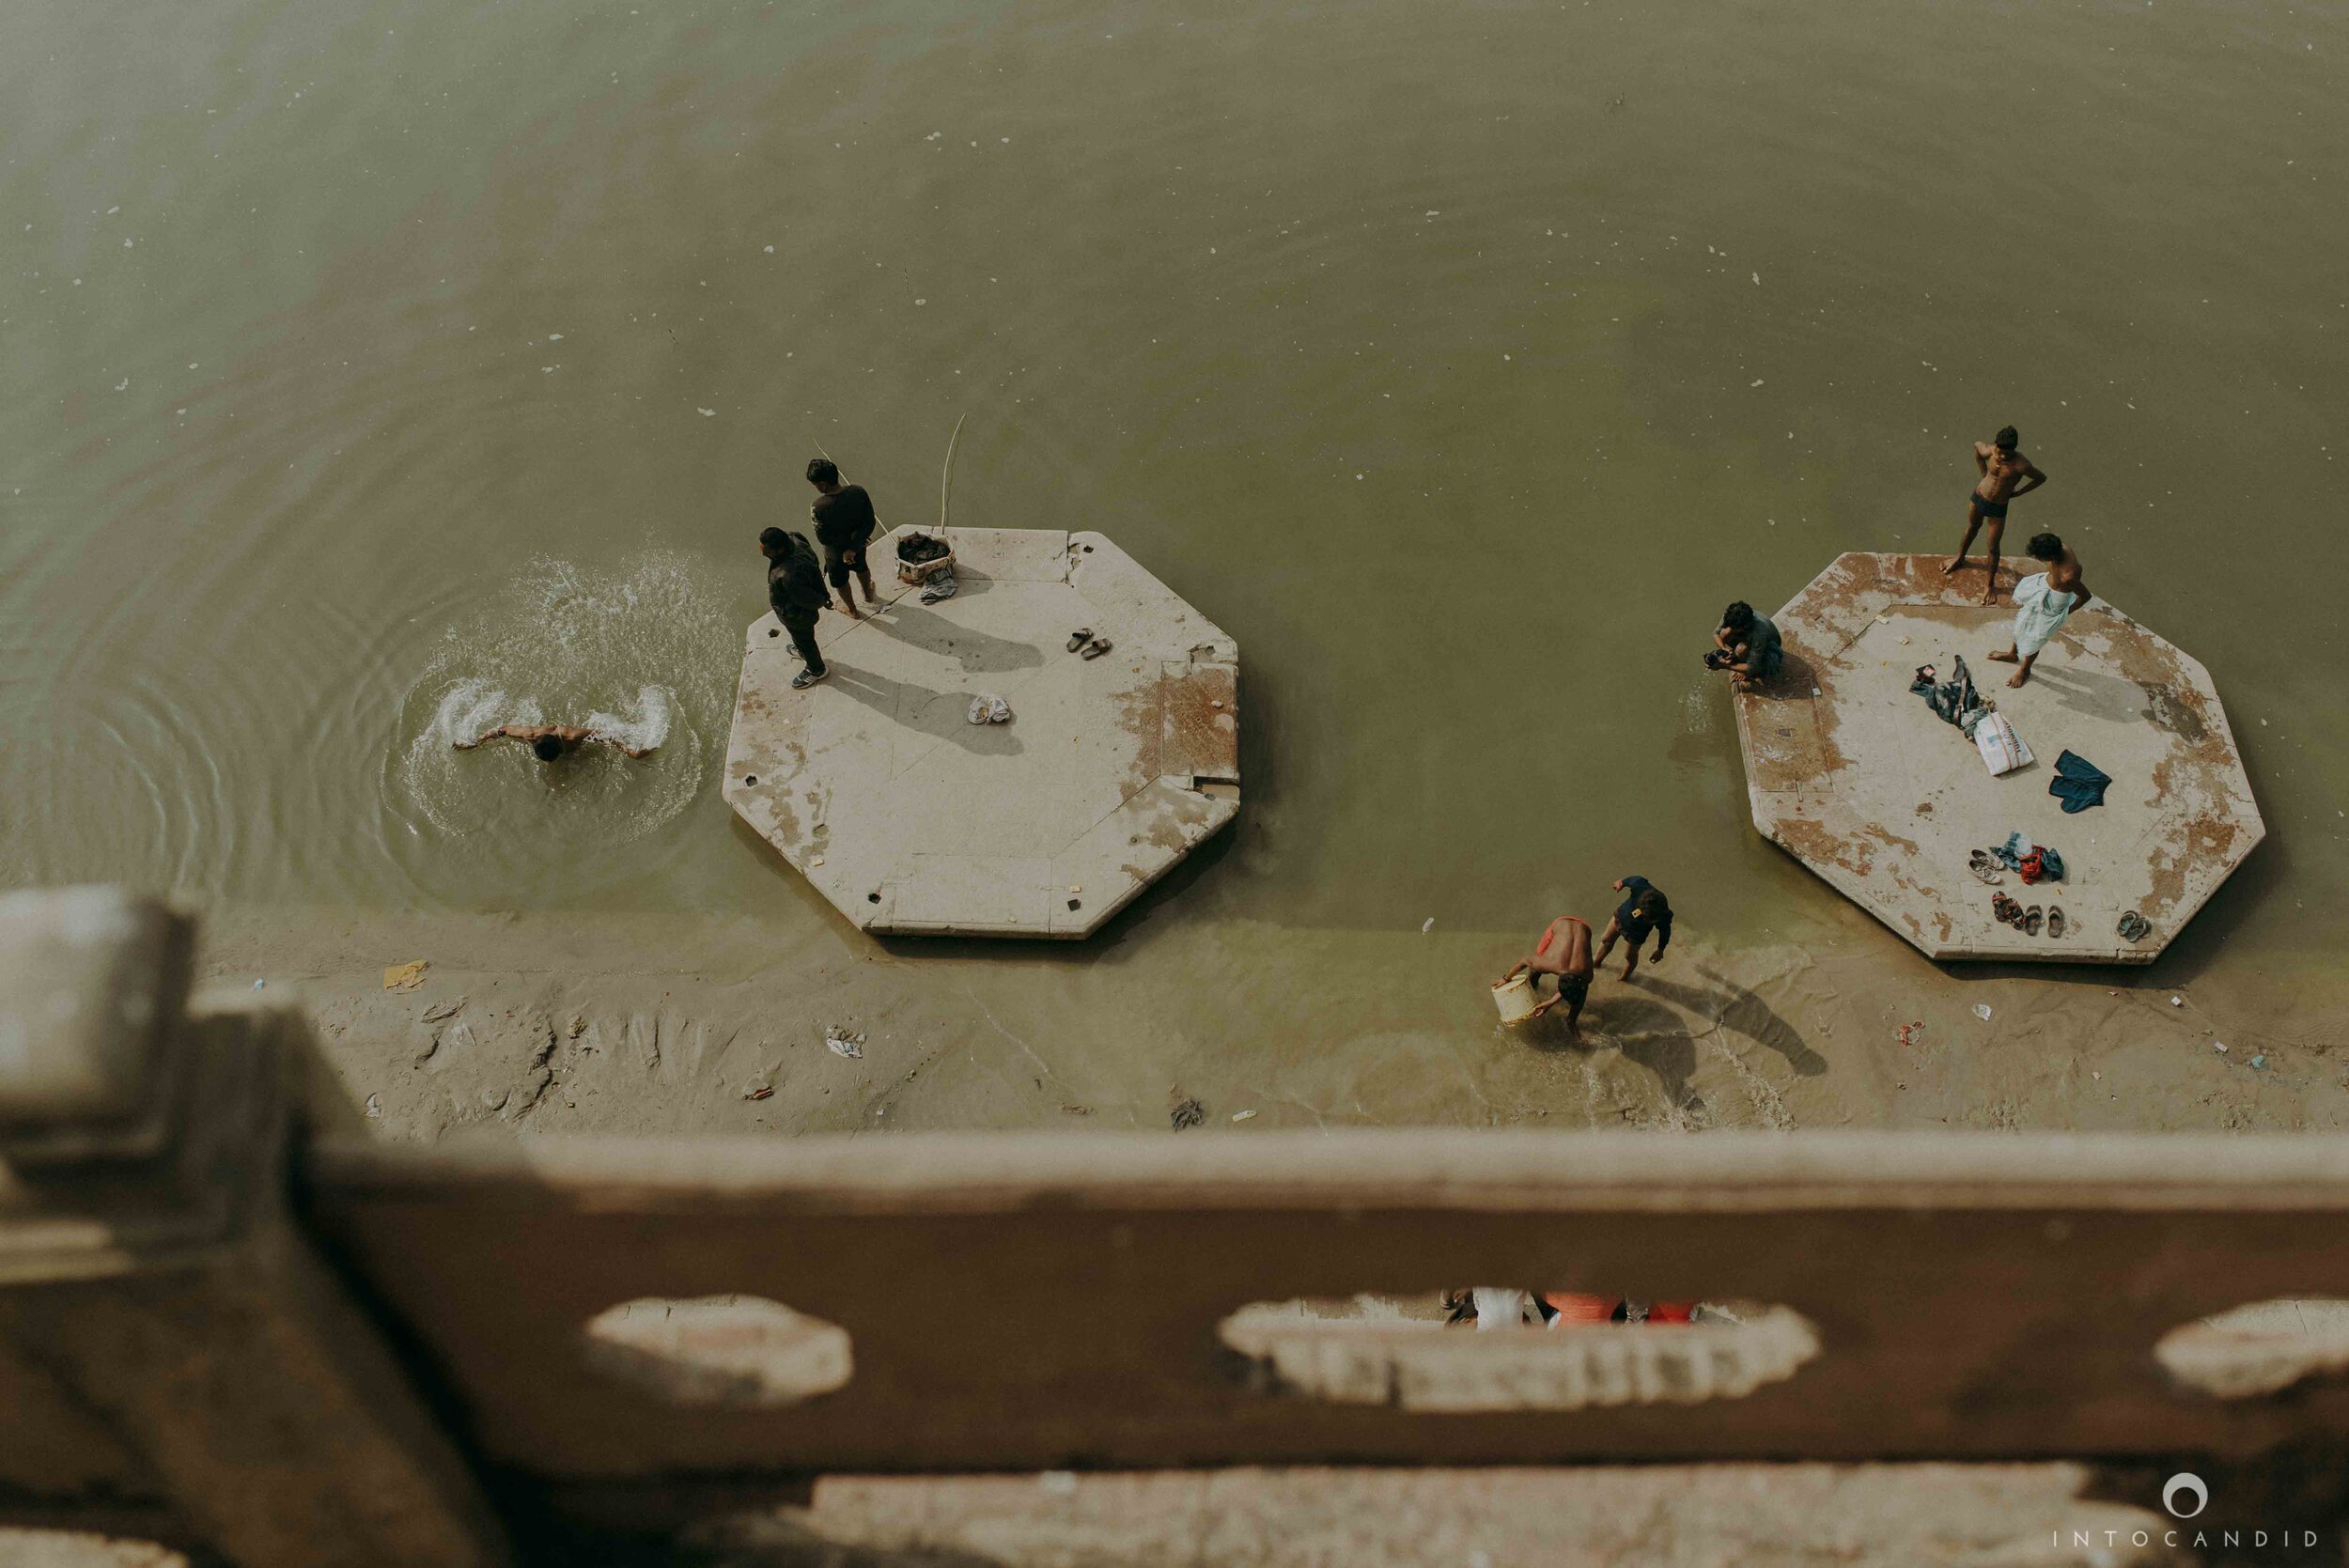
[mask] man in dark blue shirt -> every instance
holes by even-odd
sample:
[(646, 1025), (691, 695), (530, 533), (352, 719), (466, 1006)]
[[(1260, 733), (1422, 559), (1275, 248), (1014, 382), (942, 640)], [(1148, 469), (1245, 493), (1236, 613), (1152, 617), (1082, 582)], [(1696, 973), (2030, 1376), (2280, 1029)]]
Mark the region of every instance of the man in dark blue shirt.
[(1673, 914), (1664, 894), (1642, 877), (1633, 876), (1617, 880), (1612, 887), (1627, 895), (1609, 922), (1594, 963), (1604, 964), (1619, 938), (1627, 942), (1626, 963), (1622, 978), (1629, 980), (1638, 967), (1641, 947), (1652, 930), (1659, 937), (1651, 961), (1660, 961), (1671, 940)]

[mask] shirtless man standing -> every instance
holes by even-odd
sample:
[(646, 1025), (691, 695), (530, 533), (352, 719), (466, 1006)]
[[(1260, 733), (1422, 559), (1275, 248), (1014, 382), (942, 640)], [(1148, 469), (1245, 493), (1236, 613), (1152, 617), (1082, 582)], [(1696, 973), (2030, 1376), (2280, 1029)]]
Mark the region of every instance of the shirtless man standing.
[(574, 725), (506, 723), (488, 731), (472, 740), (452, 742), (454, 749), (473, 749), (492, 739), (508, 739), (528, 743), (535, 756), (543, 763), (552, 763), (584, 742), (607, 743), (633, 759), (648, 755), (649, 748), (639, 749), (591, 728)]
[(2045, 485), (2048, 478), (2019, 452), (2017, 431), (2011, 426), (1999, 429), (1991, 443), (1975, 442), (1974, 454), (1981, 475), (1969, 497), (1968, 520), (1959, 554), (1945, 567), (1945, 575), (1954, 575), (1967, 564), (1967, 553), (1986, 522), (1989, 580), (1983, 604), (1997, 602), (1999, 549), (2010, 502)]
[(2031, 538), (2026, 549), (2030, 557), (2045, 564), (2046, 569), (2018, 581), (2013, 597), (2015, 607), (2013, 640), (2008, 651), (1988, 653), (1989, 660), (2020, 665), (2008, 684), (2011, 688), (2025, 685), (2037, 656), (2076, 608), (2084, 607), (2091, 599), (2077, 555), (2053, 533), (2044, 533)]
[(1534, 1017), (1563, 1001), (1569, 1008), (1566, 1022), (1568, 1038), (1579, 1038), (1579, 1021), (1595, 970), (1590, 925), (1577, 917), (1562, 916), (1549, 924), (1534, 952), (1501, 976), (1504, 982), (1522, 972), (1529, 974), (1529, 986), (1537, 986), (1541, 974), (1556, 976), (1558, 995), (1535, 1008)]

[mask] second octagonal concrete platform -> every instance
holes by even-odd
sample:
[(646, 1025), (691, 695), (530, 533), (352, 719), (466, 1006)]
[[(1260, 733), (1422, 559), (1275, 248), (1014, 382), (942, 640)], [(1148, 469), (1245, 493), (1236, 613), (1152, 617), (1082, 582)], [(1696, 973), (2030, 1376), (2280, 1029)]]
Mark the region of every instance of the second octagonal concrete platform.
[[(1983, 607), (1982, 569), (1944, 577), (1941, 555), (1845, 553), (1773, 617), (1786, 644), (1785, 670), (1767, 689), (1735, 701), (1756, 828), (1932, 957), (2149, 963), (2263, 837), (2263, 825), (2221, 704), (2205, 669), (2186, 652), (2099, 598), (2072, 615), (2019, 690), (2006, 684), (2015, 667), (1987, 660), (2012, 641), (2011, 573), (2001, 573), (2001, 603)], [(1945, 678), (1962, 654), (1983, 695), (2009, 719), (2036, 759), (2022, 769), (1992, 777), (1972, 742), (1909, 691), (1917, 665), (1935, 664)], [(2062, 939), (2028, 935), (1992, 918), (1993, 891), (1967, 870), (1970, 851), (2001, 844), (2014, 831), (2061, 852), (2066, 879), (2026, 886), (2010, 871), (1999, 887), (2023, 904), (2062, 908), (2069, 928)], [(2067, 748), (2111, 777), (2103, 805), (2067, 815), (2048, 789), (2057, 757)], [(2138, 911), (2152, 929), (2135, 943), (2115, 930), (2123, 911)]]
[[(801, 665), (770, 613), (750, 626), (723, 792), (735, 810), (857, 926), (877, 933), (1084, 938), (1237, 813), (1237, 644), (1109, 540), (1095, 533), (950, 528), (960, 593), (931, 606), (894, 580), (895, 533), (871, 547), (883, 611), (862, 623), (826, 613), (817, 630), (831, 676), (804, 691), (788, 685)], [(970, 725), (966, 713), (980, 693), (1003, 695), (1015, 716), (1005, 724)], [(1108, 638), (1112, 651), (1090, 660), (1066, 646), (1079, 628)]]

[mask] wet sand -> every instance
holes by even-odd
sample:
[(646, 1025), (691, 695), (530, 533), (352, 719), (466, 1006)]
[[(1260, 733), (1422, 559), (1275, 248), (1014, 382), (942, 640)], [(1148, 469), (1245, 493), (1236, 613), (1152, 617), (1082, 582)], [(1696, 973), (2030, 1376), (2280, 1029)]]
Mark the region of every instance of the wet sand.
[[(2337, 1130), (2349, 1113), (2349, 1073), (2331, 1054), (2349, 1019), (2349, 985), (2318, 970), (2216, 972), (1940, 969), (1906, 951), (1859, 915), (1803, 942), (1724, 948), (1692, 936), (1626, 986), (1610, 970), (1595, 984), (1579, 1045), (1553, 1018), (1506, 1030), (1493, 1017), (1485, 986), (1517, 954), (1493, 933), (1357, 933), (1166, 923), (1144, 909), (1081, 951), (871, 942), (748, 921), (641, 916), (356, 916), (331, 910), (222, 913), (208, 920), (198, 980), (217, 999), (299, 1004), (315, 1018), (338, 1116), (391, 1139), (430, 1141), (453, 1134), (771, 1132), (1100, 1126), (1168, 1131), (1173, 1104), (1195, 1096), (1207, 1113), (1198, 1136), (1277, 1127), (1404, 1125), (1644, 1128), (1948, 1127), (2106, 1130)], [(385, 992), (382, 969), (420, 957), (430, 963), (416, 990)], [(863, 1040), (854, 1060), (827, 1048), (828, 1028)]]

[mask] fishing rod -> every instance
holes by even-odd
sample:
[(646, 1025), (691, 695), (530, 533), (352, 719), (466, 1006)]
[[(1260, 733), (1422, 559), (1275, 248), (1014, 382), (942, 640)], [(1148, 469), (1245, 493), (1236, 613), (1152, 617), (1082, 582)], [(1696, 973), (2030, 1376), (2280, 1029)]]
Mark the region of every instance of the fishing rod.
[[(958, 444), (959, 433), (969, 414), (966, 410), (958, 418), (951, 435), (942, 470), (939, 527), (941, 532), (947, 527), (952, 475), (954, 460)], [(838, 466), (819, 441), (815, 441), (819, 456)]]

